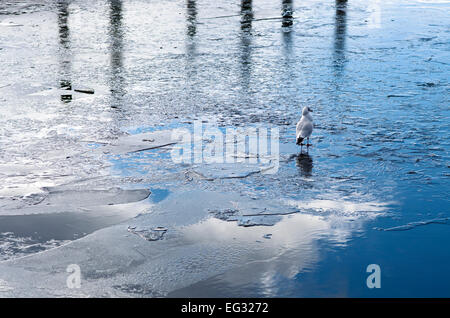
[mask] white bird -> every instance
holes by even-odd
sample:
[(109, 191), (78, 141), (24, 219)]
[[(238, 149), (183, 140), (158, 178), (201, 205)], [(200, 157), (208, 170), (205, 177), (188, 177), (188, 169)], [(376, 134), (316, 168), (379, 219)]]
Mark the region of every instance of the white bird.
[(313, 119), (310, 113), (313, 112), (311, 108), (305, 106), (302, 111), (302, 116), (296, 126), (296, 144), (301, 146), (302, 148), (303, 144), (302, 142), (306, 137), (307, 142), (306, 146), (308, 147), (312, 145), (309, 142), (309, 137), (311, 136), (313, 129)]

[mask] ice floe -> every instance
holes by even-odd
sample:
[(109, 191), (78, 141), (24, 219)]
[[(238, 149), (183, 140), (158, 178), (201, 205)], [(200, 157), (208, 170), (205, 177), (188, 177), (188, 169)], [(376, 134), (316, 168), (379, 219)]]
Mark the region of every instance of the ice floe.
[[(326, 239), (337, 244), (345, 244), (357, 228), (348, 227), (325, 215), (304, 212), (282, 200), (273, 201), (262, 199), (251, 200), (239, 193), (220, 193), (208, 191), (179, 189), (144, 213), (117, 225), (102, 229), (56, 249), (0, 264), (0, 278), (13, 288), (8, 295), (35, 296), (74, 296), (78, 292), (66, 288), (65, 281), (67, 274), (64, 269), (70, 264), (79, 264), (83, 275), (83, 294), (102, 297), (133, 296), (163, 296), (218, 274), (238, 268), (247, 268), (251, 273), (247, 276), (260, 281), (271, 278), (275, 267), (277, 273), (290, 277), (297, 275), (317, 262), (320, 257), (316, 244), (320, 240)], [(36, 269), (40, 272), (40, 276), (35, 276)], [(252, 273), (251, 268), (259, 270)]]
[(179, 141), (172, 139), (172, 134), (170, 130), (164, 130), (160, 131), (157, 131), (145, 133), (123, 136), (112, 142), (108, 145), (98, 148), (97, 151), (101, 153), (107, 154), (118, 155), (142, 151), (153, 149), (176, 144)]

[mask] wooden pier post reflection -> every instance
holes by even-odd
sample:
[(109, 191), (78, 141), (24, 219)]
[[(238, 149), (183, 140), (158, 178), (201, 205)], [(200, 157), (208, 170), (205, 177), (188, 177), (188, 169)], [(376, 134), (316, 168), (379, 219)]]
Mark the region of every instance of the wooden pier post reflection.
[[(72, 82), (71, 78), (72, 68), (71, 56), (70, 33), (68, 22), (69, 14), (69, 9), (68, 11), (69, 4), (67, 0), (59, 0), (56, 5), (57, 9), (58, 34), (59, 38), (59, 87), (64, 90), (72, 90)], [(61, 94), (61, 102), (67, 103), (71, 102), (72, 98), (72, 94), (69, 92), (66, 94)]]
[(241, 55), (240, 53), (241, 71), (241, 84), (243, 89), (243, 93), (247, 96), (248, 91), (250, 82), (251, 74), (251, 57), (252, 51), (251, 47), (252, 37), (251, 30), (252, 32), (252, 24), (254, 16), (252, 4), (252, 0), (241, 0), (241, 26), (240, 43), (240, 47)]
[(195, 39), (197, 32), (197, 11), (196, 0), (187, 0), (186, 5), (187, 10), (186, 13), (186, 26), (187, 30), (186, 32), (187, 36), (186, 41), (186, 55), (190, 61), (196, 53), (196, 44)]
[(196, 0), (187, 0), (187, 35), (192, 38), (192, 37), (196, 35), (197, 31), (197, 15)]
[(347, 0), (336, 0), (335, 5), (336, 9), (335, 16), (335, 21), (334, 44), (333, 61), (336, 75), (340, 76), (344, 68), (346, 56), (345, 58), (346, 35), (347, 29), (347, 17), (346, 13), (347, 7)]
[(122, 21), (123, 17), (122, 0), (110, 0), (109, 25), (109, 29), (108, 31), (110, 43), (110, 81), (111, 103), (111, 108), (122, 108), (123, 104), (123, 97), (126, 93), (123, 63), (123, 38), (124, 34)]
[(293, 25), (293, 0), (282, 0), (282, 26), (285, 27), (289, 27)]

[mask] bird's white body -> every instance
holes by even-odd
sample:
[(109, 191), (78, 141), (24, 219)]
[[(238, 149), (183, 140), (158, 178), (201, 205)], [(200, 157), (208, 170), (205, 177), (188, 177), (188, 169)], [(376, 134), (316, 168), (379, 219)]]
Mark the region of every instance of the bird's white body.
[(304, 107), (302, 112), (302, 116), (296, 126), (296, 140), (297, 144), (302, 144), (303, 140), (310, 137), (312, 133), (314, 125), (313, 124), (313, 120), (312, 116), (308, 107)]

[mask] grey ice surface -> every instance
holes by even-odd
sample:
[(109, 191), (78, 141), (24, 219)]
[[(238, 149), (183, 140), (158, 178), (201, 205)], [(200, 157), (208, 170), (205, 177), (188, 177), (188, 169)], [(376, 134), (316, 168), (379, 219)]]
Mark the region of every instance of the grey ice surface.
[[(275, 262), (265, 270), (270, 272), (270, 267), (278, 262), (286, 275), (295, 275), (301, 267), (315, 261), (317, 254), (314, 248), (314, 239), (321, 237), (320, 232), (330, 226), (324, 218), (308, 215), (296, 214), (284, 220), (278, 219), (271, 229), (273, 236), (271, 240), (265, 240), (262, 245), (258, 239), (267, 234), (265, 226), (248, 228), (238, 226), (235, 222), (228, 222), (209, 216), (208, 208), (212, 206), (223, 207), (243, 204), (243, 213), (248, 213), (252, 210), (245, 198), (235, 193), (226, 194), (198, 191), (188, 191), (173, 194), (162, 203), (153, 207), (151, 213), (145, 213), (120, 225), (101, 230), (56, 249), (0, 264), (0, 277), (4, 287), (1, 295), (26, 297), (39, 296), (49, 297), (68, 296), (112, 297), (121, 296), (145, 296), (166, 295), (171, 292), (235, 267), (251, 263), (265, 263), (267, 259), (273, 258)], [(82, 289), (68, 289), (66, 283), (67, 274), (65, 269), (71, 264), (77, 264), (82, 270)], [(149, 233), (154, 230), (165, 232), (164, 238), (157, 240), (153, 236), (148, 240), (134, 233)], [(296, 253), (280, 257), (279, 252), (291, 244), (295, 246)], [(140, 288), (127, 289), (123, 287), (131, 284)], [(336, 233), (336, 239), (343, 239), (342, 233)]]
[(112, 154), (116, 155), (136, 152), (148, 150), (176, 144), (178, 140), (172, 139), (172, 135), (170, 129), (169, 131), (165, 130), (166, 131), (160, 131), (119, 137), (118, 139), (114, 141), (109, 145), (99, 148), (99, 151), (108, 154)]

